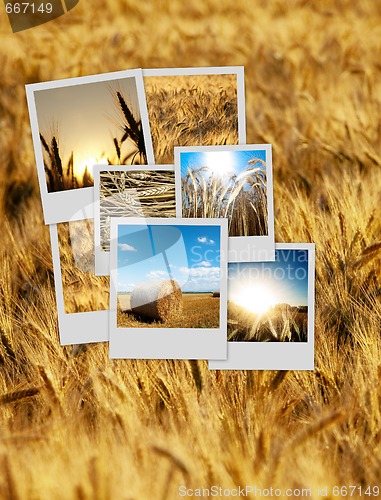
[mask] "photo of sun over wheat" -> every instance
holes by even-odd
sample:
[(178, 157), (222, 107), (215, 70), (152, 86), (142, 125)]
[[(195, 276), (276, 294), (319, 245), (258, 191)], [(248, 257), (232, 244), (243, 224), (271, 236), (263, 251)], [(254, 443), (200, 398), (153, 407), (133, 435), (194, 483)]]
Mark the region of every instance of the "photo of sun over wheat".
[(217, 151), (204, 151), (184, 152), (180, 153), (182, 211), (182, 217), (199, 218), (228, 218), (229, 236), (262, 236), (268, 234), (267, 190), (266, 173), (266, 151), (231, 150)]
[(34, 95), (48, 192), (53, 192), (93, 186), (93, 176), (92, 169), (95, 164), (147, 164), (147, 159), (135, 77), (77, 85), (35, 91)]
[(233, 145), (238, 144), (238, 122), (237, 75), (221, 74), (189, 75), (155, 76), (144, 77), (144, 83), (155, 158), (157, 163), (168, 164), (174, 164), (174, 146)]
[(221, 244), (220, 227), (215, 225), (152, 225), (147, 222), (146, 226), (122, 224), (118, 225), (117, 282), (117, 328), (163, 328), (167, 329), (184, 328), (219, 328), (220, 320), (220, 258)]
[(111, 170), (100, 171), (99, 178), (99, 197), (101, 250), (110, 251), (110, 218), (115, 217), (176, 217), (175, 191), (175, 176), (173, 171), (163, 170), (157, 170), (149, 171), (145, 170), (127, 171)]
[(308, 250), (276, 250), (274, 262), (258, 263), (228, 263), (228, 341), (269, 342), (306, 342), (308, 334)]
[[(199, 488), (217, 485), (227, 488), (248, 485), (285, 488), (311, 488), (315, 500), (317, 487), (341, 485), (380, 486), (381, 372), (381, 83), (380, 50), (381, 3), (377, 1), (327, 0), (307, 2), (303, 0), (195, 0), (191, 2), (121, 2), (80, 1), (73, 10), (53, 22), (12, 35), (4, 10), (0, 16), (1, 50), (0, 123), (0, 213), (2, 233), (0, 240), (0, 497), (6, 499), (97, 499), (178, 500), (180, 486)], [(207, 361), (109, 360), (108, 343), (61, 347), (59, 340), (49, 229), (44, 223), (24, 84), (134, 68), (199, 67), (242, 64), (245, 68), (247, 144), (272, 144), (275, 230), (276, 242), (312, 242), (316, 243), (315, 371), (209, 371)], [(189, 111), (163, 97), (155, 111), (170, 110), (176, 124), (186, 120)], [(181, 127), (169, 126), (160, 147), (169, 154)], [(72, 149), (62, 134), (66, 165)]]
[(66, 314), (105, 310), (109, 310), (109, 278), (104, 276), (95, 276), (94, 235), (94, 228), (93, 219), (84, 219), (86, 220), (74, 221), (57, 224), (58, 240), (63, 292), (64, 306)]

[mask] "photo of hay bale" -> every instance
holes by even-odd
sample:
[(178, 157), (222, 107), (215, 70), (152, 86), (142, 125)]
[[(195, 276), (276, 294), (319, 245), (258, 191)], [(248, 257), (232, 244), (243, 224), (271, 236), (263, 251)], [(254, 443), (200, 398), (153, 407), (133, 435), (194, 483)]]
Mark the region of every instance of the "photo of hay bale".
[(135, 286), (132, 292), (130, 302), (132, 312), (137, 315), (156, 320), (163, 321), (167, 321), (181, 315), (183, 306), (182, 291), (178, 284), (175, 280), (161, 280), (153, 283), (145, 283)]
[(101, 251), (110, 251), (110, 218), (115, 217), (174, 217), (176, 213), (175, 192), (175, 175), (173, 171), (165, 170), (122, 170), (110, 168), (100, 171), (99, 176), (100, 235)]
[(180, 152), (181, 189), (182, 203), (182, 217), (193, 218), (229, 218), (229, 236), (268, 236), (268, 209), (266, 163), (266, 151), (231, 150), (217, 151), (208, 151), (208, 147), (199, 150), (189, 152)]
[(237, 74), (212, 74), (205, 75), (144, 76), (144, 83), (155, 158), (157, 163), (172, 164), (174, 160), (172, 151), (175, 146), (238, 144)]
[(118, 263), (116, 284), (117, 292), (117, 328), (220, 328), (220, 263), (219, 259), (220, 243), (220, 225), (171, 225), (168, 220), (162, 225), (118, 224), (117, 259)]

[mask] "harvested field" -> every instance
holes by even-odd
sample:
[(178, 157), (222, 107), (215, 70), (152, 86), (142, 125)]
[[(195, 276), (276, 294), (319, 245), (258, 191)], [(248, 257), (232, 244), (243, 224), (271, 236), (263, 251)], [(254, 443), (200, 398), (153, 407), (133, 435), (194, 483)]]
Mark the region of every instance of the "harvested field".
[(183, 293), (183, 310), (181, 315), (174, 319), (163, 322), (150, 319), (146, 317), (135, 315), (131, 310), (130, 300), (131, 294), (118, 294), (118, 315), (117, 320), (119, 328), (215, 328), (219, 328), (219, 319), (220, 299), (213, 297), (211, 293)]

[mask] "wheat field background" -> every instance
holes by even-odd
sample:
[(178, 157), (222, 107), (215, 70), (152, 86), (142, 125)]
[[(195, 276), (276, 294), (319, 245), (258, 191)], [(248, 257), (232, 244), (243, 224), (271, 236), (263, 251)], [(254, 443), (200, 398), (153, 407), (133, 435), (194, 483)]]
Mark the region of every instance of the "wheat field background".
[[(0, 11), (1, 60), (0, 113), (1, 201), (0, 286), (0, 497), (12, 499), (177, 499), (180, 484), (192, 488), (253, 484), (262, 487), (314, 488), (327, 485), (374, 485), (381, 480), (381, 323), (380, 284), (381, 217), (381, 5), (376, 1), (235, 0), (176, 2), (118, 0), (107, 2), (81, 0), (76, 8), (61, 19), (19, 34), (12, 35), (2, 7)], [(28, 83), (138, 67), (204, 66), (209, 65), (245, 65), (247, 143), (273, 143), (274, 190), (277, 241), (316, 242), (316, 369), (312, 372), (209, 372), (206, 362), (152, 361), (109, 361), (106, 344), (66, 347), (59, 346), (48, 227), (43, 222), (24, 87)]]

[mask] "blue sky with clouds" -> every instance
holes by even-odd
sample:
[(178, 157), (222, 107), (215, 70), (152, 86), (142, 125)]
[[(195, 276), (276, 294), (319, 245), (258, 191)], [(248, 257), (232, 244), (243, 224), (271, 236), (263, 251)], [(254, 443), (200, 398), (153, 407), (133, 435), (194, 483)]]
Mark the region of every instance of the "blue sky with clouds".
[(220, 246), (220, 226), (186, 224), (182, 225), (133, 225), (123, 224), (118, 227), (118, 261), (117, 284), (118, 292), (130, 292), (138, 283), (168, 279), (175, 279), (179, 284), (183, 292), (207, 292), (220, 289), (220, 266), (219, 262)]
[[(208, 167), (209, 175), (213, 172), (214, 176), (229, 177), (234, 174), (238, 175), (243, 172), (248, 168), (248, 161), (255, 159), (259, 159), (266, 162), (266, 150), (227, 150), (225, 151), (180, 152), (180, 160), (181, 176), (185, 178), (188, 169), (194, 170), (203, 167)], [(262, 164), (256, 163), (255, 167), (265, 168)]]
[(250, 287), (254, 285), (262, 286), (271, 292), (274, 296), (276, 303), (287, 303), (293, 306), (303, 306), (308, 305), (308, 250), (287, 249), (283, 250), (276, 250), (276, 260), (273, 262), (251, 263), (228, 263), (228, 298), (232, 299), (234, 295), (247, 289), (249, 294)]

